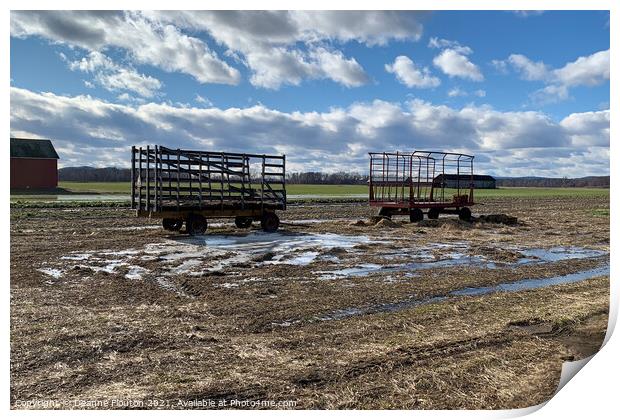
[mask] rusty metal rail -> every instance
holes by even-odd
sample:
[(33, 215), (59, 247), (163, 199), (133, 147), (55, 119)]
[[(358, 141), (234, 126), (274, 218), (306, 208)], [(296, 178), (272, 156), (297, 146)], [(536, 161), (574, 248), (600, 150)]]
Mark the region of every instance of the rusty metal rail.
[(370, 153), (369, 202), (371, 206), (381, 207), (383, 215), (410, 212), (412, 220), (421, 218), (421, 210), (415, 211), (411, 209), (429, 209), (429, 218), (436, 218), (440, 212), (447, 213), (457, 213), (469, 219), (470, 209), (460, 210), (474, 204), (474, 169), (473, 164), (474, 156), (460, 153), (429, 151), (404, 152), (386, 152)]
[(136, 210), (138, 216), (164, 218), (182, 223), (192, 217), (204, 219), (212, 217), (242, 217), (249, 220), (260, 220), (268, 211), (273, 218), (274, 210), (286, 210), (285, 156), (201, 151), (194, 150), (174, 149), (157, 146), (131, 147), (131, 207)]

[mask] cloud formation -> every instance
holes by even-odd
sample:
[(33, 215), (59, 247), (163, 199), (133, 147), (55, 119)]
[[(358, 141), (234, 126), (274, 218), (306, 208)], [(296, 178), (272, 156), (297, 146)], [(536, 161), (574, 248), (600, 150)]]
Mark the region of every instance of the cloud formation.
[(143, 97), (150, 98), (154, 96), (162, 87), (162, 83), (157, 79), (153, 77), (139, 73), (133, 68), (121, 66), (113, 62), (110, 58), (99, 52), (94, 51), (81, 59), (69, 62), (69, 68), (72, 70), (92, 74), (94, 75), (94, 81), (109, 91), (131, 91)]
[[(337, 47), (339, 43), (355, 41), (371, 46), (384, 45), (390, 40), (419, 40), (423, 27), (419, 22), (419, 12), (377, 11), (171, 11), (155, 12), (75, 11), (13, 11), (11, 15), (11, 35), (17, 37), (38, 36), (57, 43), (80, 47), (90, 52), (102, 52), (109, 48), (123, 49), (135, 63), (154, 66), (169, 72), (179, 72), (193, 76), (199, 83), (216, 83), (234, 85), (240, 83), (241, 74), (233, 63), (247, 67), (250, 71), (250, 81), (255, 86), (276, 89), (285, 84), (296, 85), (307, 79), (328, 79), (348, 87), (360, 86), (368, 82), (369, 78), (355, 58), (345, 56)], [(222, 57), (209, 47), (208, 42), (214, 42), (226, 50)]]
[(39, 36), (54, 42), (80, 47), (89, 51), (102, 51), (107, 48), (114, 47), (124, 49), (136, 63), (155, 66), (169, 72), (179, 72), (191, 75), (200, 83), (212, 83), (235, 84), (239, 83), (240, 73), (220, 58), (200, 39), (183, 34), (176, 26), (147, 19), (141, 12), (91, 11), (12, 11), (11, 16), (11, 35), (17, 37)]
[(541, 61), (536, 62), (521, 54), (512, 54), (505, 60), (493, 60), (492, 64), (502, 72), (506, 72), (509, 66), (517, 72), (523, 80), (544, 82), (546, 86), (536, 91), (532, 95), (534, 99), (543, 102), (550, 102), (568, 99), (570, 89), (579, 86), (597, 86), (610, 79), (610, 50), (596, 52), (588, 56), (579, 57), (575, 61), (567, 63), (562, 67), (554, 69)]
[(439, 86), (442, 82), (436, 77), (431, 75), (430, 71), (427, 67), (419, 68), (411, 59), (406, 56), (397, 56), (393, 64), (386, 64), (385, 67), (386, 71), (395, 75), (398, 81), (410, 88), (430, 88)]
[(429, 48), (438, 48), (442, 49), (441, 53), (433, 59), (433, 64), (449, 77), (457, 77), (479, 82), (485, 80), (478, 66), (471, 62), (467, 56), (473, 53), (472, 49), (455, 41), (435, 38), (431, 38), (428, 44)]
[(174, 147), (266, 153), (286, 153), (291, 163), (290, 170), (366, 170), (368, 151), (421, 149), (458, 150), (475, 153), (479, 171), (503, 175), (572, 176), (576, 173), (590, 175), (608, 173), (609, 123), (609, 110), (572, 114), (558, 122), (539, 112), (501, 112), (485, 106), (479, 107), (471, 105), (458, 109), (417, 100), (401, 104), (377, 100), (367, 103), (355, 103), (345, 108), (335, 108), (327, 112), (282, 112), (261, 106), (221, 109), (213, 107), (203, 108), (157, 103), (126, 105), (108, 103), (89, 96), (65, 96), (48, 93), (39, 93), (12, 87), (11, 92), (11, 135), (52, 138), (57, 146), (64, 166), (88, 164), (102, 166), (112, 165), (127, 166), (128, 150), (132, 144), (165, 144)]

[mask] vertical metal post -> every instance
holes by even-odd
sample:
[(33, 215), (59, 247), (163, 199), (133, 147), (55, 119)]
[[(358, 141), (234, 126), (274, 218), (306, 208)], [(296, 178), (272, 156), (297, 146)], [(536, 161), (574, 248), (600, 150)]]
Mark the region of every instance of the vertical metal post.
[(446, 181), (445, 166), (445, 160), (446, 156), (445, 153), (442, 159), (442, 170), (441, 189), (441, 196), (442, 201), (445, 201), (445, 185)]
[(167, 170), (168, 186), (167, 197), (168, 203), (170, 203), (172, 195), (172, 190), (171, 181), (172, 177), (171, 172), (172, 165), (171, 164), (171, 158), (170, 151), (168, 148), (166, 153), (167, 155)]
[(457, 194), (459, 201), (460, 199), (460, 155), (457, 159)]
[(150, 211), (150, 146), (147, 146), (146, 151), (147, 158), (146, 167), (147, 187), (146, 203), (146, 207), (147, 211)]
[(210, 155), (211, 154), (207, 153), (207, 161), (208, 181), (209, 201), (211, 201), (212, 197), (212, 190), (211, 175), (212, 171), (211, 170), (210, 159)]
[(193, 204), (193, 200), (194, 192), (192, 188), (193, 168), (192, 156), (188, 152), (187, 157), (187, 166), (189, 181), (189, 202)]
[(220, 203), (222, 210), (224, 206), (224, 158), (224, 154), (222, 151), (221, 156), (221, 164), (220, 187), (221, 185), (220, 194)]
[(132, 163), (131, 172), (131, 208), (134, 209), (135, 207), (135, 153), (136, 149), (135, 146), (132, 146), (131, 151), (131, 165)]
[(419, 162), (418, 166), (417, 185), (417, 198), (419, 202), (420, 194), (420, 188), (421, 170), (422, 165), (421, 162), (421, 157), (418, 157), (418, 162)]
[(472, 156), (470, 159), (470, 203), (473, 203), (474, 199), (474, 180), (473, 161), (474, 157)]
[(413, 152), (409, 157), (409, 202), (412, 202), (414, 198), (413, 176)]
[(157, 152), (159, 151), (159, 147), (155, 144), (155, 175), (153, 179), (155, 182), (155, 210), (156, 212), (159, 206), (159, 171), (157, 163)]
[(139, 201), (138, 206), (141, 211), (142, 209), (142, 178), (143, 180), (142, 173), (142, 158), (143, 154), (142, 147), (140, 147), (139, 150), (139, 168), (138, 181), (139, 185), (138, 190), (138, 197)]
[(262, 163), (261, 184), (261, 215), (264, 210), (264, 196), (265, 176), (265, 156), (263, 153), (262, 158)]
[(242, 209), (245, 209), (245, 199), (244, 195), (245, 189), (245, 174), (246, 156), (244, 153), (242, 156), (241, 178), (241, 201)]
[(199, 161), (199, 169), (198, 173), (199, 179), (199, 208), (202, 209), (202, 192), (203, 194), (202, 185), (202, 162), (203, 164), (202, 156), (202, 152), (199, 152), (199, 157), (198, 155)]
[(399, 177), (399, 153), (397, 150), (396, 155), (395, 174), (395, 183), (396, 181), (395, 188), (395, 202), (398, 202), (398, 193), (399, 189), (398, 185)]
[(282, 154), (282, 174), (283, 182), (282, 180), (283, 192), (283, 201), (284, 199), (283, 205), (283, 209), (286, 210), (286, 175), (285, 166), (286, 156)]
[(176, 196), (177, 206), (177, 210), (180, 211), (180, 160), (180, 149), (177, 149), (177, 183), (176, 188), (177, 192)]
[(373, 193), (373, 185), (372, 181), (373, 175), (373, 157), (374, 157), (370, 152), (369, 154), (369, 158), (370, 156), (369, 163), (369, 178), (368, 182), (369, 190), (369, 201), (373, 201), (374, 194)]

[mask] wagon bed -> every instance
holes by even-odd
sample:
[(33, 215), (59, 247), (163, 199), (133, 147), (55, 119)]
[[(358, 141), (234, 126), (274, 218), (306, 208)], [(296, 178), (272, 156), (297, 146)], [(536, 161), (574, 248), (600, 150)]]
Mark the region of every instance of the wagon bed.
[(416, 151), (407, 153), (399, 152), (370, 152), (369, 201), (370, 206), (380, 207), (380, 215), (390, 217), (395, 214), (409, 214), (412, 222), (422, 220), (424, 216), (422, 209), (427, 209), (428, 218), (436, 219), (440, 213), (456, 213), (461, 219), (469, 220), (471, 216), (470, 206), (474, 205), (474, 181), (473, 162), (474, 156), (458, 153), (430, 151)]
[(254, 220), (260, 221), (265, 230), (276, 230), (280, 223), (274, 211), (286, 209), (285, 156), (202, 151), (181, 149), (173, 149), (162, 146), (148, 146), (144, 148), (133, 146), (132, 151), (131, 205), (138, 217), (161, 218), (166, 229), (179, 231), (185, 222), (189, 233), (202, 233), (206, 228), (206, 218), (234, 217), (238, 227), (249, 227)]

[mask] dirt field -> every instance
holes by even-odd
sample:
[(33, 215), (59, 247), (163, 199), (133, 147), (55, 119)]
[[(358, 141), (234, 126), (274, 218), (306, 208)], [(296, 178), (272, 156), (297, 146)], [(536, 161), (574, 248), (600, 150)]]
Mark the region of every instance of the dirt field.
[(161, 230), (156, 221), (135, 218), (130, 210), (119, 208), (11, 209), (11, 403), (13, 408), (38, 407), (32, 401), (54, 400), (55, 407), (82, 408), (76, 401), (100, 402), (99, 408), (207, 408), (224, 400), (226, 408), (299, 408), (501, 409), (531, 406), (549, 399), (558, 384), (562, 361), (581, 359), (596, 352), (605, 336), (609, 298), (609, 198), (537, 198), (493, 198), (474, 210), (474, 215), (502, 213), (518, 217), (518, 225), (460, 222), (452, 216), (418, 223), (395, 217), (392, 222), (371, 220), (376, 211), (361, 203), (295, 205), (280, 215), (284, 223), (277, 234), (263, 234), (256, 225), (249, 231), (238, 230), (228, 221), (215, 221), (206, 236), (194, 238)]

